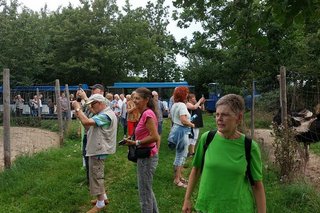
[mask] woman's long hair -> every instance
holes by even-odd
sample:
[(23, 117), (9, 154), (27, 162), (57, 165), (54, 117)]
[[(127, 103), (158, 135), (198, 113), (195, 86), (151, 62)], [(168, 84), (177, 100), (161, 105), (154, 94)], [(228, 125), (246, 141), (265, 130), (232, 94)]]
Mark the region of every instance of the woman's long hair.
[(138, 88), (134, 91), (138, 94), (144, 99), (148, 99), (149, 98), (147, 105), (148, 109), (149, 107), (156, 115), (158, 119), (159, 117), (159, 112), (158, 107), (153, 98), (152, 93), (150, 90), (144, 87), (139, 87), (141, 88)]

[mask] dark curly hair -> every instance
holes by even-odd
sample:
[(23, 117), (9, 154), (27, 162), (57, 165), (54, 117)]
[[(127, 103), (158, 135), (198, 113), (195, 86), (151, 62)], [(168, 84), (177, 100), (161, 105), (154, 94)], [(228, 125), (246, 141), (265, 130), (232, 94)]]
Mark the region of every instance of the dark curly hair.
[(176, 87), (173, 93), (174, 98), (174, 102), (186, 102), (188, 94), (189, 94), (189, 90), (188, 87), (182, 86), (178, 86), (180, 87)]

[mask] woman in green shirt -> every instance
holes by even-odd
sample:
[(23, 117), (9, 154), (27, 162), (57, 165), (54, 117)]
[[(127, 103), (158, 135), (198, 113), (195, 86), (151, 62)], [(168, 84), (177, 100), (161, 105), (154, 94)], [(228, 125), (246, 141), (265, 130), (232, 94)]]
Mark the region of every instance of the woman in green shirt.
[(195, 208), (197, 212), (206, 213), (226, 212), (233, 213), (249, 213), (251, 212), (266, 213), (266, 204), (264, 188), (262, 180), (262, 167), (260, 150), (256, 142), (252, 140), (250, 156), (250, 168), (254, 183), (252, 188), (246, 176), (247, 163), (245, 155), (245, 136), (237, 129), (243, 118), (245, 107), (243, 97), (234, 94), (230, 94), (220, 98), (216, 105), (216, 118), (217, 132), (212, 141), (207, 148), (202, 172), (201, 173), (202, 161), (204, 154), (203, 147), (209, 132), (202, 134), (193, 162), (193, 167), (189, 178), (189, 182), (185, 196), (183, 207), (183, 213), (192, 213), (192, 207), (191, 196), (197, 182), (200, 178), (199, 191)]

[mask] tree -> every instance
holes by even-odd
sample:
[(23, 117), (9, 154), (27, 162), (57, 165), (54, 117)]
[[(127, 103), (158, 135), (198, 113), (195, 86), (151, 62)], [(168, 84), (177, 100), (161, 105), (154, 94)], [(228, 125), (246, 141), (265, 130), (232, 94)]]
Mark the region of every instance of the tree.
[[(268, 91), (276, 87), (278, 83), (275, 79), (281, 65), (285, 65), (291, 69), (312, 71), (308, 65), (310, 62), (314, 65), (314, 53), (318, 53), (318, 49), (316, 45), (311, 46), (310, 43), (317, 44), (318, 39), (312, 40), (307, 39), (315, 36), (311, 36), (319, 26), (319, 19), (315, 18), (320, 15), (315, 8), (319, 8), (319, 3), (316, 1), (308, 1), (308, 4), (304, 4), (300, 1), (288, 1), (284, 2), (275, 0), (263, 1), (245, 0), (247, 1), (231, 1), (177, 0), (173, 3), (177, 6), (184, 9), (180, 14), (176, 14), (181, 27), (188, 27), (188, 23), (194, 20), (201, 22), (205, 32), (203, 33), (195, 33), (193, 39), (189, 42), (184, 42), (185, 55), (190, 59), (189, 68), (186, 77), (191, 76), (199, 70), (206, 73), (212, 73), (212, 78), (207, 78), (207, 81), (217, 81), (225, 85), (235, 85), (239, 87), (245, 87), (250, 85), (252, 80), (254, 79), (261, 83), (261, 91)], [(199, 79), (191, 79), (199, 84), (204, 84), (202, 76), (198, 75)], [(194, 63), (195, 58), (201, 63)]]

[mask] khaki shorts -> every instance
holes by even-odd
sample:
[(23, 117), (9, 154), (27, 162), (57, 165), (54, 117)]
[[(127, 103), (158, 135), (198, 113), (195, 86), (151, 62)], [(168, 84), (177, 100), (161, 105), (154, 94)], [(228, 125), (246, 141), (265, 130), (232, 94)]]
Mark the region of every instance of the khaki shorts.
[(103, 194), (105, 193), (104, 180), (104, 159), (98, 159), (94, 156), (90, 156), (89, 159), (89, 182), (90, 194), (94, 196), (98, 195)]

